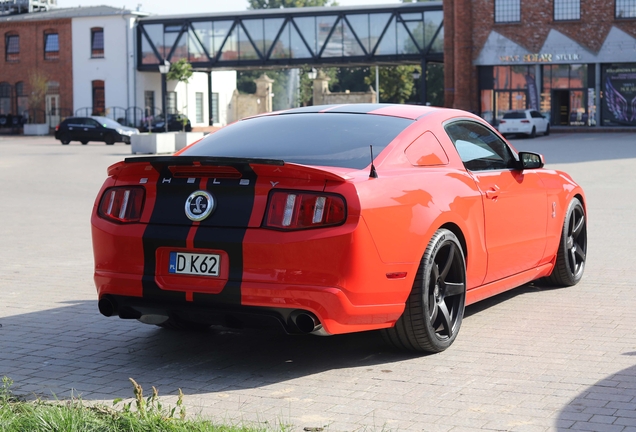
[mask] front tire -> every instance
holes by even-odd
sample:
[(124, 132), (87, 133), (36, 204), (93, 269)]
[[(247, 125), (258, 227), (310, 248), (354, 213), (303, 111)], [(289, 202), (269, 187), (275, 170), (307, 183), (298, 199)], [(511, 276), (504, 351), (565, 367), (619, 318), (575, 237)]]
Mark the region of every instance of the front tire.
[(464, 254), (460, 242), (450, 230), (440, 229), (432, 237), (419, 266), (410, 296), (407, 300), (404, 312), (393, 327), (382, 331), (384, 339), (401, 350), (436, 353), (443, 351), (453, 343), (457, 336), (463, 319), (466, 289), (466, 274)]
[(586, 261), (587, 243), (586, 214), (583, 207), (579, 199), (573, 198), (568, 208), (562, 230), (561, 238), (557, 254), (555, 266), (551, 275), (547, 278), (550, 284), (558, 286), (572, 286), (578, 283), (583, 275)]
[(80, 141), (82, 145), (87, 145), (89, 141), (87, 140), (82, 140)]
[(111, 134), (107, 134), (104, 138), (105, 144), (109, 145), (113, 145), (115, 142), (114, 136)]
[(544, 135), (545, 136), (549, 136), (550, 134), (550, 125), (548, 124), (546, 125), (546, 129)]

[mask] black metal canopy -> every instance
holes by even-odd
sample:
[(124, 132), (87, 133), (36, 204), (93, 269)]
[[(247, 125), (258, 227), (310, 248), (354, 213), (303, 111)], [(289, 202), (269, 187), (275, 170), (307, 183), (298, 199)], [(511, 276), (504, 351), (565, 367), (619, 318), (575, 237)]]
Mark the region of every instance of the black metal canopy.
[(253, 10), (237, 13), (167, 16), (140, 18), (137, 30), (138, 71), (156, 71), (165, 60), (172, 62), (182, 59), (188, 60), (196, 70), (275, 68), (296, 67), (300, 65), (321, 66), (348, 66), (386, 64), (421, 64), (443, 61), (443, 13), (441, 1), (360, 7), (322, 7), (264, 10)]

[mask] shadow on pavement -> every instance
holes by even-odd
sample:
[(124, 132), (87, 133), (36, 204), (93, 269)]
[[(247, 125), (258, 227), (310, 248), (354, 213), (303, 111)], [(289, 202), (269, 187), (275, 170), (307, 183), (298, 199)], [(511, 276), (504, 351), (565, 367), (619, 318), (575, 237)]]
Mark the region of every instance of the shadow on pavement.
[[(636, 429), (636, 366), (632, 366), (606, 378), (583, 391), (563, 408), (558, 416), (556, 426), (558, 431), (582, 430), (609, 431), (627, 431)], [(627, 352), (622, 355), (636, 356), (636, 352)]]
[(144, 388), (156, 385), (163, 394), (173, 394), (181, 387), (190, 394), (259, 387), (336, 369), (349, 368), (377, 368), (378, 372), (391, 372), (391, 364), (419, 356), (394, 351), (385, 344), (377, 331), (327, 337), (286, 335), (283, 331), (251, 329), (233, 330), (214, 326), (209, 331), (188, 333), (168, 330), (130, 320), (103, 317), (98, 313), (96, 301), (79, 301), (59, 308), (0, 318), (0, 375), (6, 375), (13, 379), (16, 394), (36, 393), (42, 396), (68, 397), (72, 388), (86, 400), (132, 396), (129, 377), (135, 378)]

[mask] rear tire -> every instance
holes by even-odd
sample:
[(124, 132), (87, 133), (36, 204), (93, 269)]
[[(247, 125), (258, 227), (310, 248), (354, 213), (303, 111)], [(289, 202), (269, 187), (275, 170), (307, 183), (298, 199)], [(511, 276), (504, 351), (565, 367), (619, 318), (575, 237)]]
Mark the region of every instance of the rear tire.
[(68, 134), (64, 134), (60, 137), (60, 141), (62, 145), (67, 145), (69, 144), (71, 140), (69, 135)]
[(535, 138), (536, 136), (536, 127), (533, 126), (532, 130), (530, 134), (530, 138)]
[(551, 274), (547, 279), (548, 283), (557, 286), (572, 286), (578, 283), (583, 275), (586, 261), (587, 241), (586, 216), (582, 205), (579, 199), (573, 198), (568, 208), (562, 230), (561, 238), (557, 254), (555, 266)]
[(411, 293), (407, 300), (404, 313), (392, 328), (382, 330), (384, 339), (401, 350), (436, 353), (446, 350), (454, 341), (461, 326), (464, 311), (466, 287), (466, 275), (464, 254), (460, 242), (450, 230), (440, 229), (432, 237), (422, 259), (416, 275)]

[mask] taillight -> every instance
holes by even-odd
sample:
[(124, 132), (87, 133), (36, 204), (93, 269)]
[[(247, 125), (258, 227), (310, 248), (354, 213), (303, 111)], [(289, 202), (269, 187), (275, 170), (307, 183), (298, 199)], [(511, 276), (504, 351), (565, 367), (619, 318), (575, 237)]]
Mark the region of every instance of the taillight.
[(500, 120), (499, 123), (502, 124), (506, 123), (506, 121), (504, 120)]
[(531, 122), (528, 120), (521, 120), (521, 123), (526, 123), (527, 124)]
[(55, 127), (55, 131), (58, 131), (59, 129), (59, 125), (58, 125)]
[(141, 216), (145, 193), (144, 188), (140, 187), (114, 187), (106, 190), (101, 199), (98, 211), (100, 217), (116, 222), (125, 223), (138, 222)]
[(338, 225), (344, 223), (346, 219), (346, 203), (342, 196), (331, 194), (294, 191), (276, 191), (270, 193), (264, 227), (287, 230), (292, 230), (314, 228)]

